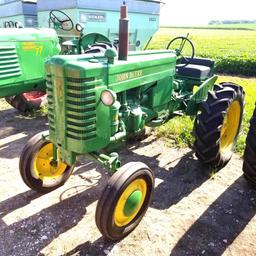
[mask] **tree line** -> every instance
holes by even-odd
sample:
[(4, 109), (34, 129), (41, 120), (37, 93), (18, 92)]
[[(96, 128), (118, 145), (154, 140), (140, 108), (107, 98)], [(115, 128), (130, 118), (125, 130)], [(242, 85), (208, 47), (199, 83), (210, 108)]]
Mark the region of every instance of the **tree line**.
[(211, 20), (208, 24), (208, 25), (212, 25), (227, 24), (256, 24), (256, 20)]

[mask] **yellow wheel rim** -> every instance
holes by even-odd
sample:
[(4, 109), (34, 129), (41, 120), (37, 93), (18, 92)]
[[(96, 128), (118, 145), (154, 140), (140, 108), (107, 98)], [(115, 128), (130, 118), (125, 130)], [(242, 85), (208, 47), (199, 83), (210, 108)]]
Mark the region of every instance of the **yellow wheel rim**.
[(234, 141), (238, 133), (240, 121), (241, 113), (241, 107), (239, 102), (237, 101), (233, 101), (229, 107), (226, 114), (221, 130), (220, 145), (220, 149), (221, 153), (227, 153), (231, 151), (234, 144)]
[[(147, 190), (147, 185), (145, 180), (141, 178), (135, 180), (131, 183), (128, 186), (123, 192), (120, 197), (114, 211), (114, 222), (116, 226), (121, 227), (122, 227), (130, 223), (136, 216), (140, 210), (142, 206), (146, 196)], [(127, 204), (135, 194), (139, 195), (139, 199), (136, 203), (135, 207), (130, 207), (130, 208), (127, 214), (127, 212), (126, 207), (127, 209)]]
[(65, 171), (67, 167), (68, 166), (64, 163), (58, 160), (57, 162), (57, 166), (55, 166), (51, 165), (51, 161), (53, 160), (53, 145), (52, 143), (48, 143), (41, 148), (36, 155), (34, 159), (34, 172), (37, 178), (42, 179), (40, 180), (55, 178), (61, 176)]

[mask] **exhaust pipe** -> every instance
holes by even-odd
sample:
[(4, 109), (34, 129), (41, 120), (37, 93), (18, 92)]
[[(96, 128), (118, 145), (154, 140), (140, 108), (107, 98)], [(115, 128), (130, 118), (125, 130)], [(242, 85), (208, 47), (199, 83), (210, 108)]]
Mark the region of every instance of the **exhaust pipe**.
[(123, 4), (120, 9), (120, 13), (119, 28), (119, 48), (118, 59), (121, 60), (127, 60), (128, 56), (128, 32), (129, 34), (128, 27), (129, 20), (128, 17), (128, 8), (125, 3), (125, 1), (124, 0)]

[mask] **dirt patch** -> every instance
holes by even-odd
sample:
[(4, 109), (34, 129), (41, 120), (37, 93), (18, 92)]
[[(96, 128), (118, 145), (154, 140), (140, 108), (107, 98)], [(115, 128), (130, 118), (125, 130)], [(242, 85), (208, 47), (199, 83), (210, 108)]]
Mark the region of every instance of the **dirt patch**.
[(128, 237), (117, 243), (106, 241), (97, 230), (94, 220), (95, 209), (98, 198), (106, 183), (108, 176), (102, 167), (85, 159), (81, 159), (81, 166), (77, 167), (74, 173), (64, 186), (46, 195), (41, 195), (27, 188), (20, 178), (18, 166), (20, 153), (27, 140), (36, 133), (47, 129), (47, 118), (29, 118), (22, 116), (15, 110), (5, 105), (0, 112), (0, 237), (0, 255), (27, 255), (167, 255), (256, 255), (256, 190), (243, 178), (241, 169), (242, 163), (241, 159), (235, 155), (229, 164), (215, 175), (201, 165), (189, 148), (180, 150), (166, 147), (164, 141), (156, 140), (153, 135), (139, 143), (130, 144), (121, 153), (123, 163), (131, 161), (141, 161), (145, 163), (154, 171), (156, 178), (156, 185), (153, 200), (147, 213), (138, 227)]

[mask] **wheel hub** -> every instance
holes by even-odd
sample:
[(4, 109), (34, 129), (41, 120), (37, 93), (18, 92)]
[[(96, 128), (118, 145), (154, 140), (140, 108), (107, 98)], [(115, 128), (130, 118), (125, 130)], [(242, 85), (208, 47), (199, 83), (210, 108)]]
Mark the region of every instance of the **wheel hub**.
[(124, 212), (125, 216), (130, 216), (135, 212), (139, 205), (141, 201), (142, 197), (142, 192), (138, 190), (136, 191), (134, 191), (128, 198), (125, 204), (124, 208)]
[[(48, 178), (49, 179), (58, 177), (64, 173), (67, 167), (67, 165), (61, 161), (57, 161), (53, 159), (53, 145), (52, 143), (48, 143), (40, 149), (38, 153), (36, 155), (34, 161), (34, 170), (36, 178), (43, 180)], [(55, 164), (52, 163), (54, 162)]]
[(147, 185), (145, 180), (141, 178), (140, 178), (131, 182), (122, 193), (116, 205), (114, 213), (114, 222), (116, 226), (121, 227), (122, 227), (128, 224), (132, 221), (134, 220), (134, 219), (141, 209), (145, 199), (147, 191)]
[(225, 116), (221, 130), (220, 143), (220, 149), (222, 153), (227, 153), (231, 151), (235, 141), (236, 137), (237, 136), (240, 122), (241, 112), (241, 107), (239, 102), (237, 101), (233, 101), (229, 107)]

